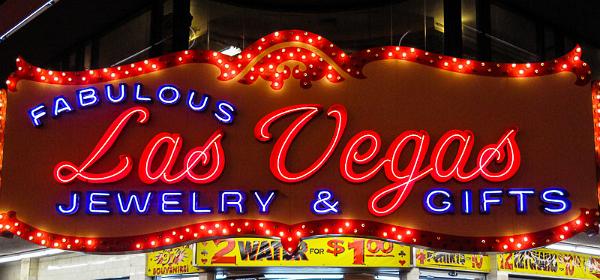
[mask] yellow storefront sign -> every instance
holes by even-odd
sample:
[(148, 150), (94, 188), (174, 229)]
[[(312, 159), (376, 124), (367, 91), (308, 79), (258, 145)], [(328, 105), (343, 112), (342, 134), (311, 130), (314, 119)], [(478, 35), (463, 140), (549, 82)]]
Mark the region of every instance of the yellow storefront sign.
[(325, 267), (388, 267), (405, 268), (410, 267), (410, 247), (385, 241), (345, 237), (337, 237), (333, 238), (320, 238), (303, 240), (297, 252), (289, 255), (278, 240), (261, 238), (244, 238), (217, 240), (196, 243), (196, 265), (200, 267), (225, 266), (255, 267), (260, 266)]
[(415, 248), (415, 265), (418, 267), (445, 269), (467, 271), (490, 272), (490, 257), (480, 254), (471, 254), (455, 253), (434, 251), (423, 249)]
[(147, 254), (147, 267), (146, 276), (154, 276), (189, 273), (198, 272), (198, 268), (193, 265), (193, 260), (194, 256), (193, 251), (193, 245), (188, 245), (152, 252)]
[(557, 251), (548, 249), (536, 249), (532, 250), (502, 254), (497, 255), (498, 268), (499, 270), (522, 274), (542, 275), (559, 277), (563, 279), (567, 278), (572, 279), (600, 279), (600, 257), (590, 255), (568, 252)]

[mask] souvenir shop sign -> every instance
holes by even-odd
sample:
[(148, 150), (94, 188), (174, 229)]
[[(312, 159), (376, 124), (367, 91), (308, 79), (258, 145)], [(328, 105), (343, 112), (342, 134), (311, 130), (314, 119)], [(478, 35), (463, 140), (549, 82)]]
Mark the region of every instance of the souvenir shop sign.
[(427, 250), (428, 249), (414, 248), (415, 260), (415, 266), (420, 267), (442, 269), (448, 269), (465, 271), (490, 272), (490, 257), (482, 254), (472, 254), (453, 252), (447, 252)]
[(523, 274), (553, 276), (562, 279), (600, 279), (600, 257), (591, 255), (570, 252), (566, 252), (547, 249), (536, 249), (532, 250), (501, 254), (497, 255), (498, 270), (505, 271), (517, 274)]
[(182, 246), (168, 249), (151, 252), (147, 254), (147, 266), (146, 276), (155, 276), (168, 275), (192, 273), (200, 271), (197, 267), (193, 265), (194, 259), (194, 250), (195, 244)]
[(323, 37), (304, 31), (293, 30), (270, 33), (234, 57), (213, 51), (189, 50), (110, 68), (73, 72), (45, 70), (18, 59), (16, 72), (7, 79), (8, 92), (2, 95), (4, 149), (0, 195), (0, 223), (3, 229), (40, 245), (71, 250), (105, 252), (148, 250), (206, 238), (257, 236), (279, 238), (287, 251), (297, 250), (302, 239), (316, 235), (362, 236), (452, 250), (491, 251), (516, 250), (550, 244), (585, 230), (596, 231), (597, 207), (594, 142), (588, 66), (580, 60), (580, 47), (562, 57), (544, 63), (500, 64), (447, 57), (408, 47), (379, 47), (348, 54)]
[(307, 239), (300, 242), (298, 249), (294, 252), (288, 252), (282, 244), (280, 240), (263, 238), (241, 238), (205, 241), (196, 244), (196, 265), (200, 267), (222, 267), (227, 266), (250, 267), (274, 267), (278, 266), (287, 267), (384, 267), (405, 268), (410, 267), (411, 253), (411, 247), (387, 241), (348, 237), (323, 238)]

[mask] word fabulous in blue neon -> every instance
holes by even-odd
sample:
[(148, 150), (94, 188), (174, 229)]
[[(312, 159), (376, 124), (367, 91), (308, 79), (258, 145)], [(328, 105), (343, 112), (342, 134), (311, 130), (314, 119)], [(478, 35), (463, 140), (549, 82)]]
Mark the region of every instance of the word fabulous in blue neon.
[[(156, 102), (166, 106), (174, 106), (183, 102), (189, 110), (196, 112), (205, 112), (210, 106), (211, 100), (211, 96), (205, 93), (200, 93), (193, 89), (185, 91), (174, 85), (166, 84), (159, 87), (154, 91), (150, 92), (140, 83), (136, 83), (132, 85), (122, 83), (117, 85), (107, 84), (100, 88), (92, 86), (78, 89), (70, 96), (61, 95), (54, 97), (52, 104), (47, 104), (41, 103), (31, 107), (27, 113), (33, 126), (37, 127), (41, 127), (45, 119), (49, 116), (53, 118), (59, 118), (77, 110), (82, 110), (97, 106), (103, 103), (112, 104), (120, 104), (125, 102), (129, 99), (138, 104), (144, 104)], [(229, 124), (233, 123), (236, 113), (236, 109), (234, 105), (225, 100), (217, 100), (212, 107), (212, 116), (218, 121), (225, 124)]]

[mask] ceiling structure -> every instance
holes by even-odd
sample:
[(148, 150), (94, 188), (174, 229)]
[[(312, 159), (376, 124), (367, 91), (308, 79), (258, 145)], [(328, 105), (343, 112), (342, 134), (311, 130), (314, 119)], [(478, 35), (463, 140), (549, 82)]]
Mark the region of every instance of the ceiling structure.
[[(600, 30), (596, 27), (600, 25), (600, 2), (596, 1), (575, 0), (567, 2), (558, 0), (551, 0), (545, 1), (540, 6), (540, 1), (530, 0), (491, 0), (495, 4), (507, 7), (514, 11), (516, 11), (529, 18), (534, 18), (547, 24), (553, 25), (557, 27), (566, 34), (572, 34), (576, 37), (584, 40), (596, 47), (600, 47)], [(358, 0), (348, 0), (342, 1), (338, 0), (326, 1), (315, 0), (295, 1), (257, 0), (252, 1), (236, 0), (224, 0), (218, 2), (224, 2), (229, 4), (251, 8), (265, 9), (279, 11), (313, 12), (324, 13), (334, 11), (364, 9), (368, 2), (368, 7), (375, 7), (397, 2), (399, 1), (374, 0), (370, 1)]]
[(44, 248), (44, 247), (39, 246), (30, 242), (26, 241), (16, 237), (12, 238), (0, 237), (0, 257), (7, 256)]
[(566, 243), (577, 245), (588, 246), (600, 248), (600, 235), (590, 235), (583, 233), (578, 235), (577, 235), (569, 239)]
[[(119, 0), (91, 1), (62, 0), (57, 2), (49, 9), (33, 20), (32, 24), (27, 25), (4, 42), (0, 43), (0, 74), (6, 75), (12, 70), (14, 58), (18, 55), (25, 57), (32, 62), (43, 65), (47, 60), (57, 56), (68, 49), (111, 27), (119, 24), (124, 18), (141, 12), (139, 7), (149, 6), (150, 2), (142, 0), (118, 1)], [(600, 29), (596, 28), (600, 23), (600, 2), (579, 0), (569, 1), (569, 7), (565, 7), (564, 1), (554, 0), (544, 1), (544, 5), (539, 5), (538, 1), (530, 0), (526, 1), (518, 0), (495, 0), (496, 4), (506, 6), (528, 18), (534, 18), (542, 22), (555, 26), (566, 34), (572, 34), (582, 41), (600, 49)], [(258, 0), (254, 1), (232, 0), (217, 1), (244, 7), (277, 11), (323, 13), (334, 11), (354, 10), (378, 7), (396, 1), (373, 0), (367, 2), (369, 6), (365, 5), (366, 1), (352, 0), (341, 1), (335, 0), (325, 2), (316, 0), (292, 1)], [(0, 5), (0, 12), (3, 16), (0, 22), (0, 28), (10, 26), (10, 22), (17, 23), (28, 13), (22, 10), (15, 11), (15, 2), (24, 7), (33, 6), (45, 1), (37, 0), (9, 0)], [(72, 24), (83, 22), (87, 24)], [(44, 51), (40, 52), (40, 46)]]

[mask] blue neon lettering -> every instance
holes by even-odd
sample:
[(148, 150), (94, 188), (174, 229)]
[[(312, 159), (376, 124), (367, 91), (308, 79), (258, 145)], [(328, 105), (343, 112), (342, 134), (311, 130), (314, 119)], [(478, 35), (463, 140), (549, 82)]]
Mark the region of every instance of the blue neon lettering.
[(73, 109), (64, 96), (61, 95), (54, 98), (53, 113), (53, 117), (58, 117), (61, 113), (66, 112), (71, 112), (74, 110)]
[(164, 192), (166, 193), (162, 193), (161, 198), (162, 201), (161, 206), (161, 212), (164, 213), (183, 213), (183, 209), (180, 207), (175, 207), (180, 205), (182, 203), (178, 200), (170, 200), (174, 197), (180, 197), (182, 196), (182, 192)]
[(238, 214), (242, 214), (246, 212), (244, 206), (245, 196), (243, 192), (237, 191), (224, 191), (220, 193), (219, 208), (219, 213), (227, 213), (230, 208), (234, 208)]
[(96, 105), (100, 102), (100, 99), (98, 95), (98, 90), (94, 87), (90, 87), (88, 88), (80, 89), (76, 91), (77, 95), (77, 99), (78, 105), (81, 109), (82, 108), (88, 107)]
[(508, 191), (509, 196), (514, 196), (516, 197), (517, 207), (517, 213), (522, 214), (527, 213), (527, 197), (530, 196), (534, 195), (535, 193), (534, 189), (512, 189)]
[[(449, 213), (454, 211), (452, 201), (452, 197), (451, 192), (447, 189), (439, 188), (441, 189), (433, 189), (426, 192), (424, 201), (425, 209), (429, 212), (435, 214), (442, 214)], [(441, 206), (437, 206), (434, 200), (440, 196), (446, 197), (441, 200)]]
[(495, 197), (492, 195), (502, 195), (503, 191), (499, 189), (482, 189), (484, 190), (480, 190), (480, 212), (485, 214), (490, 213), (490, 206), (493, 205), (499, 205), (503, 202), (501, 197)]
[[(170, 85), (164, 85), (160, 87), (159, 88), (157, 92), (157, 97), (161, 103), (162, 103), (166, 105), (172, 105), (178, 103), (181, 97), (181, 95), (179, 89), (174, 86)], [(171, 92), (171, 96), (169, 97), (166, 96), (165, 92)]]
[(218, 111), (213, 113), (214, 116), (221, 122), (225, 124), (229, 124), (233, 122), (234, 119), (235, 107), (231, 104), (225, 101), (218, 101), (217, 104), (217, 109)]
[(340, 204), (338, 200), (335, 200), (332, 192), (327, 190), (319, 190), (315, 195), (315, 199), (311, 203), (311, 208), (313, 212), (318, 215), (333, 214), (338, 214), (339, 210), (338, 208)]
[(471, 214), (472, 212), (472, 191), (470, 190), (463, 190), (461, 191), (462, 199), (462, 205), (461, 212), (464, 214)]
[(122, 82), (119, 86), (119, 94), (117, 97), (113, 97), (114, 89), (113, 85), (109, 84), (105, 85), (105, 94), (110, 103), (119, 103), (125, 100), (126, 96), (127, 89), (127, 85), (123, 83)]
[(197, 93), (196, 91), (192, 90), (190, 90), (188, 94), (188, 100), (187, 104), (189, 108), (193, 111), (200, 112), (204, 111), (207, 107), (210, 96), (206, 94), (201, 95), (201, 102), (197, 104), (194, 104), (194, 98)]
[(58, 204), (57, 203), (56, 208), (59, 213), (63, 215), (72, 215), (78, 212), (79, 208), (79, 204), (80, 194), (77, 192), (72, 192), (71, 197), (70, 203), (71, 207), (67, 209), (67, 206), (63, 204)]
[(207, 214), (212, 213), (212, 209), (209, 207), (202, 208), (197, 204), (199, 204), (198, 200), (199, 202), (198, 196), (199, 196), (197, 192), (192, 192), (192, 213)]
[(34, 126), (34, 127), (38, 127), (42, 126), (42, 122), (40, 121), (41, 117), (45, 116), (46, 115), (45, 106), (44, 104), (40, 104), (28, 111), (28, 114), (31, 121)]
[(143, 87), (141, 83), (135, 83), (133, 87), (135, 93), (134, 96), (134, 101), (142, 103), (147, 103), (152, 101), (152, 99), (151, 97), (142, 95), (142, 91)]
[(144, 203), (142, 207), (138, 194), (131, 193), (127, 199), (126, 205), (124, 202), (123, 193), (117, 193), (117, 199), (119, 207), (120, 212), (124, 214), (128, 214), (131, 210), (133, 204), (135, 204), (135, 208), (139, 214), (145, 214), (149, 209), (149, 204), (152, 194), (151, 192), (146, 193)]
[(108, 204), (109, 203), (105, 200), (97, 200), (110, 196), (110, 193), (106, 192), (88, 192), (88, 212), (91, 214), (109, 214), (110, 210), (106, 208), (102, 207), (103, 206), (107, 206)]
[(543, 212), (550, 214), (561, 214), (565, 213), (570, 210), (571, 206), (570, 202), (567, 198), (569, 193), (565, 190), (560, 188), (548, 188), (541, 192), (540, 199), (541, 201), (546, 204), (543, 208)]
[(275, 197), (276, 192), (274, 191), (268, 191), (268, 196), (265, 201), (260, 195), (259, 192), (253, 192), (255, 200), (256, 200), (259, 206), (259, 213), (264, 214), (269, 212), (269, 208)]

